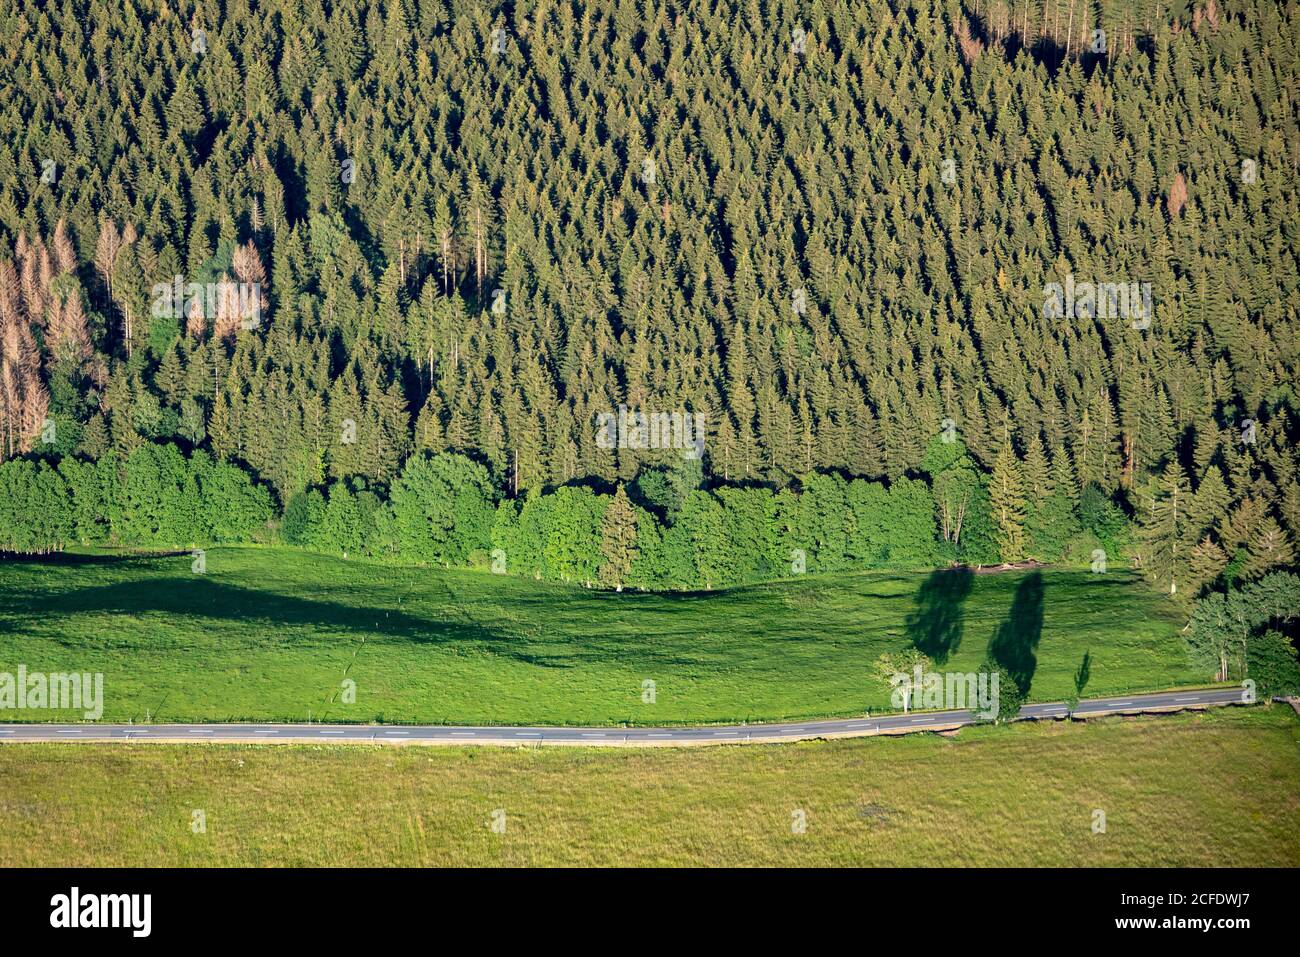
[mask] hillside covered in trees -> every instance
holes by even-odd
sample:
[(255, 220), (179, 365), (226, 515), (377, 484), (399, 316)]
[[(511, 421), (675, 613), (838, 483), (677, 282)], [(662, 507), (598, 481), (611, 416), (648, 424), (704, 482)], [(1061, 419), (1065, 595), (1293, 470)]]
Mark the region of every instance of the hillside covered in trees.
[[(1292, 565), (1300, 515), (1296, 416), (1300, 14), (1295, 3), (1126, 0), (901, 0), (475, 3), (450, 0), (0, 2), (0, 430), (7, 548), (50, 549), (74, 540), (188, 543), (275, 533), (302, 544), (463, 563), (477, 553), (585, 555), (587, 578), (621, 586), (653, 537), (685, 536), (648, 583), (696, 587), (785, 573), (808, 554), (807, 571), (894, 561), (1131, 558), (1176, 597)], [(623, 409), (702, 422), (700, 456), (679, 442), (607, 441), (599, 422)], [(424, 548), (434, 489), (457, 495), (476, 490), (444, 519), (473, 533), (450, 549)], [(229, 512), (184, 520), (136, 514), (163, 484), (194, 508)], [(1083, 293), (1051, 308), (1051, 288), (1132, 287), (1128, 316)], [(746, 552), (744, 569), (717, 572), (710, 548)], [(37, 502), (65, 502), (63, 516), (32, 530)], [(573, 544), (573, 523), (594, 531), (600, 554)], [(907, 529), (868, 526), (920, 514)]]

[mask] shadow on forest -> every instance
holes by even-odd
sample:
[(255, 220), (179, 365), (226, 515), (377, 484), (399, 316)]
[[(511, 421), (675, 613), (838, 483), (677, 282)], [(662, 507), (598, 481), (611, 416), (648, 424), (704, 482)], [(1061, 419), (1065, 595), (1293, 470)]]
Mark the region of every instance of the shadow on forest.
[[(1079, 65), (1085, 79), (1090, 78), (1097, 69), (1104, 68), (1107, 62), (1107, 53), (1093, 51), (1090, 43), (1075, 49), (1067, 56), (1066, 49), (1058, 40), (1046, 35), (1036, 35), (1026, 44), (1026, 35), (1016, 28), (1003, 33), (995, 40), (988, 18), (978, 13), (967, 12), (965, 16), (972, 38), (979, 41), (987, 54), (1003, 56), (1010, 63), (1023, 51), (1055, 78), (1068, 60)], [(1136, 45), (1145, 52), (1150, 52), (1150, 45), (1146, 38), (1139, 38)]]
[(1041, 638), (1043, 624), (1044, 590), (1042, 573), (1034, 572), (1023, 580), (1018, 586), (1007, 618), (1000, 623), (989, 646), (989, 656), (1009, 674), (1023, 694), (1028, 695), (1037, 664), (1036, 651)]
[(974, 572), (965, 566), (935, 571), (929, 575), (918, 591), (915, 600), (916, 608), (905, 620), (906, 635), (915, 647), (937, 664), (943, 664), (960, 646), (963, 630), (963, 605), (973, 586)]

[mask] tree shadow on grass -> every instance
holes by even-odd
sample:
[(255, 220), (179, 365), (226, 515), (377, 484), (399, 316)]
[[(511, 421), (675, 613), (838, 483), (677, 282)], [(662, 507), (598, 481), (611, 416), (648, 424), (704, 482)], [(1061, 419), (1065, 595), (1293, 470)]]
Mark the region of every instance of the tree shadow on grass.
[(937, 570), (929, 575), (916, 594), (914, 611), (909, 614), (905, 622), (906, 635), (913, 645), (937, 664), (942, 664), (959, 649), (963, 633), (963, 605), (972, 588), (974, 575), (971, 569), (963, 567)]
[(0, 561), (23, 565), (46, 565), (69, 566), (102, 565), (118, 565), (149, 562), (161, 558), (174, 557), (193, 554), (191, 550), (160, 549), (151, 551), (139, 551), (116, 553), (99, 553), (53, 552), (38, 554), (9, 552), (0, 550)]
[(187, 577), (152, 577), (84, 588), (27, 590), (20, 593), (0, 592), (0, 613), (19, 629), (25, 618), (33, 622), (47, 621), (51, 614), (162, 615), (240, 622), (261, 629), (303, 625), (327, 633), (379, 634), (417, 642), (435, 643), (500, 640), (506, 636), (478, 626), (422, 618), (392, 609), (360, 606), (288, 596), (224, 583), (199, 575)]
[(1011, 676), (1022, 694), (1028, 695), (1037, 664), (1036, 653), (1042, 635), (1044, 586), (1041, 573), (1035, 572), (1026, 577), (1018, 586), (1007, 618), (1000, 623), (988, 648), (989, 656)]
[[(423, 614), (387, 607), (304, 598), (233, 585), (198, 574), (189, 576), (152, 577), (82, 588), (0, 589), (0, 627), (12, 633), (48, 634), (52, 616), (115, 615), (138, 617), (173, 616), (178, 622), (200, 620), (226, 622), (242, 627), (260, 643), (278, 638), (286, 642), (311, 644), (334, 637), (384, 639), (502, 656), (523, 664), (545, 668), (571, 668), (586, 662), (612, 662), (627, 654), (628, 645), (615, 639), (574, 641), (558, 635), (540, 637), (447, 618), (435, 613)], [(659, 666), (700, 665), (700, 659), (679, 654), (680, 649), (653, 650), (638, 642), (636, 659)], [(141, 647), (157, 646), (159, 640), (174, 646), (175, 638), (141, 635), (130, 640)], [(295, 629), (308, 629), (306, 636)]]
[(1091, 673), (1091, 657), (1090, 652), (1086, 651), (1077, 670), (1074, 678), (1075, 690), (1077, 694), (1082, 695), (1090, 679)]

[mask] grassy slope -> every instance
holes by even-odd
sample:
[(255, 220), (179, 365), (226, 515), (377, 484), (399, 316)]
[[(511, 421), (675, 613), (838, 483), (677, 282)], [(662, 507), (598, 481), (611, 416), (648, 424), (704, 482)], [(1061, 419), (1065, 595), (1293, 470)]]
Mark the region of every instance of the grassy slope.
[[(105, 676), (105, 720), (304, 720), (419, 722), (575, 724), (720, 722), (839, 715), (887, 708), (889, 697), (869, 671), (879, 653), (908, 643), (906, 622), (926, 575), (870, 573), (804, 579), (705, 595), (619, 595), (474, 572), (382, 567), (282, 549), (210, 549), (204, 576), (191, 573), (189, 556), (154, 558), (89, 556), (75, 564), (0, 562), (0, 671), (102, 671)], [(1042, 701), (1067, 695), (1085, 651), (1092, 656), (1091, 679), (1084, 694), (1124, 693), (1204, 680), (1187, 665), (1172, 608), (1128, 573), (1044, 572), (1043, 626), (1031, 696)], [(962, 607), (964, 636), (947, 668), (974, 671), (998, 625), (1008, 614), (1023, 573), (977, 576)], [(332, 703), (345, 676), (357, 682), (356, 704)], [(47, 720), (72, 714), (8, 711), (5, 720)], [(641, 703), (644, 679), (657, 682), (657, 702)]]
[[(0, 866), (161, 865), (1037, 865), (1300, 865), (1300, 724), (1288, 708), (1226, 709), (1202, 715), (970, 729), (951, 739), (931, 736), (790, 745), (683, 750), (455, 749), (388, 747), (0, 745)], [(487, 825), (497, 807), (506, 812), (506, 833), (495, 835)], [(194, 834), (189, 827), (195, 808), (205, 812), (207, 833)], [(1107, 813), (1107, 833), (1092, 834), (1093, 809)], [(807, 833), (792, 834), (793, 810), (806, 812)]]

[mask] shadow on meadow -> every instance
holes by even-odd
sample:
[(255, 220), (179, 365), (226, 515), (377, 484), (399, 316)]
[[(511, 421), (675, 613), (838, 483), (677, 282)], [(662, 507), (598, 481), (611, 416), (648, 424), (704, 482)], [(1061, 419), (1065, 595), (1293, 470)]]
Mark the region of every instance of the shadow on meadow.
[(161, 550), (123, 553), (86, 553), (58, 551), (38, 554), (9, 552), (0, 550), (0, 561), (23, 565), (52, 565), (68, 567), (104, 565), (112, 565), (116, 566), (147, 563), (162, 558), (192, 555), (190, 550), (159, 549)]
[[(20, 589), (0, 589), (0, 626), (14, 634), (48, 635), (52, 621), (73, 616), (169, 616), (177, 622), (199, 619), (249, 626), (250, 645), (261, 644), (267, 636), (283, 641), (313, 643), (330, 636), (376, 638), (506, 657), (527, 665), (544, 668), (572, 668), (585, 662), (604, 663), (621, 658), (642, 665), (671, 666), (698, 665), (714, 655), (725, 658), (739, 653), (734, 643), (696, 655), (671, 646), (658, 650), (645, 641), (644, 622), (626, 622), (619, 630), (592, 628), (590, 621), (579, 641), (561, 630), (545, 635), (533, 622), (555, 623), (555, 601), (533, 596), (503, 601), (505, 608), (523, 607), (531, 617), (530, 625), (514, 632), (452, 617), (436, 607), (423, 614), (420, 606), (427, 603), (473, 606), (473, 599), (463, 602), (449, 590), (416, 596), (406, 611), (400, 606), (411, 598), (409, 587), (388, 606), (348, 603), (345, 598), (356, 597), (363, 587), (348, 588), (342, 602), (307, 598), (237, 585), (201, 575), (170, 574), (76, 588), (27, 587)], [(133, 636), (117, 642), (139, 648), (173, 646), (184, 634), (180, 631)], [(576, 596), (579, 612), (591, 612), (605, 602), (603, 591)], [(212, 632), (212, 640), (233, 649), (223, 633)], [(310, 631), (301, 640), (299, 628)], [(99, 634), (99, 641), (114, 640)]]
[(905, 624), (906, 635), (909, 641), (936, 664), (944, 664), (959, 648), (963, 634), (964, 604), (972, 589), (975, 575), (968, 567), (955, 567), (935, 571), (928, 576), (916, 594), (914, 611), (908, 615)]
[(143, 615), (160, 614), (251, 623), (258, 627), (307, 626), (329, 633), (347, 632), (370, 635), (378, 634), (418, 642), (432, 643), (501, 641), (508, 637), (483, 627), (421, 618), (395, 609), (362, 606), (282, 595), (233, 585), (199, 575), (154, 577), (74, 589), (29, 589), (19, 592), (0, 593), (0, 611), (13, 629), (21, 629), (25, 623), (47, 623), (51, 615)]
[[(152, 650), (208, 641), (229, 650), (277, 644), (313, 644), (356, 637), (443, 648), (453, 654), (500, 656), (537, 668), (560, 669), (616, 663), (636, 667), (733, 667), (761, 652), (802, 659), (834, 655), (837, 649), (877, 646), (882, 652), (902, 638), (942, 664), (959, 650), (974, 576), (968, 567), (934, 570), (918, 589), (904, 577), (854, 579), (850, 590), (826, 594), (824, 581), (806, 580), (755, 584), (711, 592), (644, 593), (589, 590), (486, 575), (403, 568), (400, 579), (375, 566), (375, 576), (341, 580), (336, 569), (305, 574), (291, 564), (273, 579), (242, 586), (222, 576), (188, 574), (189, 552), (175, 552), (182, 565), (137, 555), (48, 556), (26, 565), (25, 580), (0, 589), (0, 625), (13, 632), (50, 637), (75, 617), (81, 634), (94, 634), (97, 643)], [(1026, 630), (1020, 614), (998, 631), (1009, 670), (1032, 676), (1033, 654), (1041, 629), (1041, 575), (1033, 574), (1039, 596), (1037, 626), (1031, 639), (1017, 637)], [(156, 629), (96, 628), (95, 615), (175, 618)], [(60, 567), (72, 564), (122, 569), (122, 576), (98, 573), (82, 587), (69, 587)], [(904, 611), (883, 614), (878, 603), (865, 618), (850, 606), (867, 599), (895, 608), (894, 602), (913, 602), (901, 635), (893, 628)], [(199, 633), (183, 623), (228, 623)], [(309, 584), (314, 595), (291, 594), (298, 584)], [(137, 562), (153, 562), (152, 568), (133, 568)]]
[(1028, 695), (1037, 665), (1036, 651), (1042, 636), (1044, 612), (1044, 587), (1042, 574), (1034, 571), (1018, 584), (1008, 616), (998, 627), (988, 648), (990, 657), (1006, 670), (1023, 694)]

